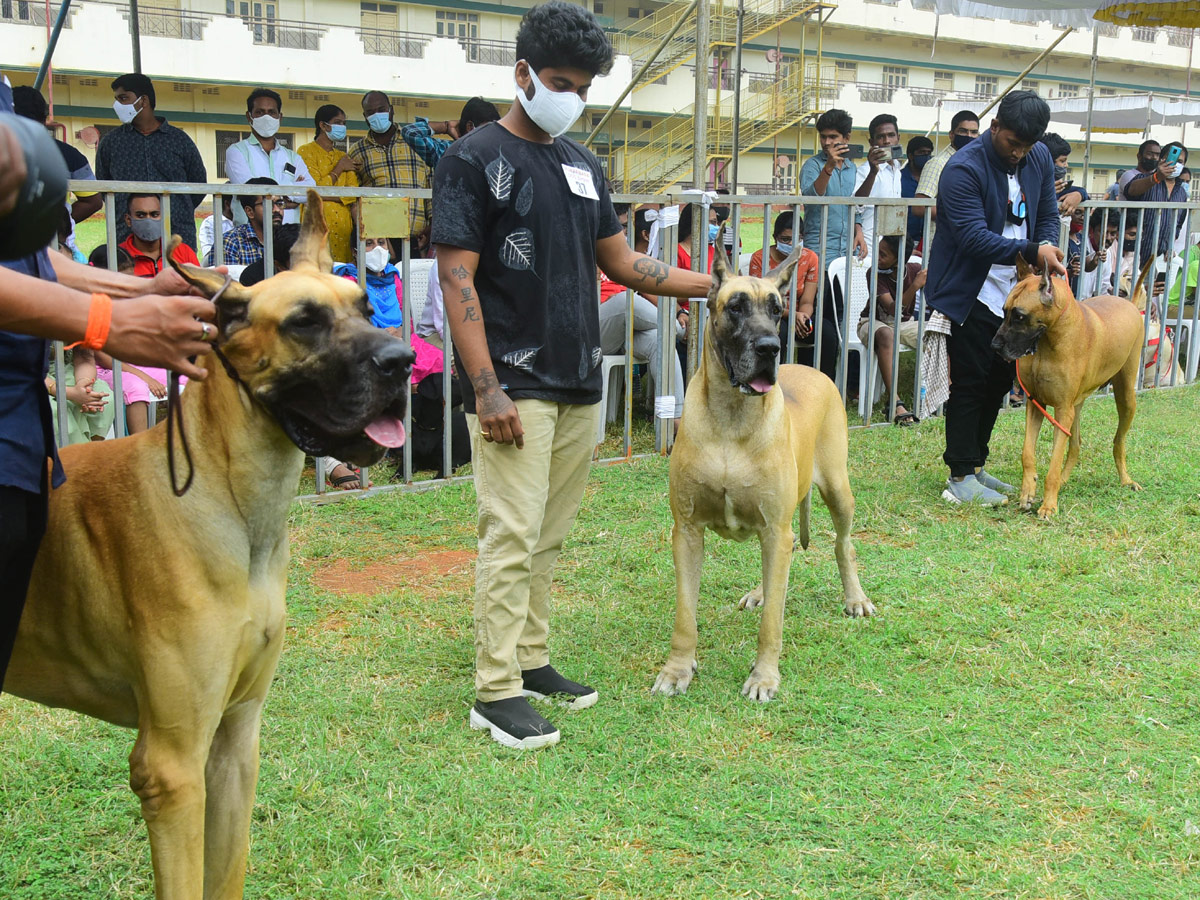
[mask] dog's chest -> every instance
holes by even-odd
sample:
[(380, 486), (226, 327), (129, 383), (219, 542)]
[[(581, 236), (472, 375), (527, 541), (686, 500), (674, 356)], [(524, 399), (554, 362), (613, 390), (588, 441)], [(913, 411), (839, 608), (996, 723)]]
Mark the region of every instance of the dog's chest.
[(764, 482), (761, 469), (757, 469), (735, 456), (708, 460), (696, 466), (683, 476), (685, 490), (691, 497), (692, 521), (714, 531), (728, 539), (743, 541), (760, 533), (767, 524), (767, 516), (764, 507)]

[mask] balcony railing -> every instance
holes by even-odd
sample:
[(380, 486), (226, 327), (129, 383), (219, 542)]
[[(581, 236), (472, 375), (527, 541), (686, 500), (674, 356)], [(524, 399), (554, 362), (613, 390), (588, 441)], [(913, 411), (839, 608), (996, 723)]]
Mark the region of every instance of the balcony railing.
[(1191, 47), (1194, 39), (1194, 29), (1181, 28), (1176, 26), (1168, 26), (1164, 29), (1168, 34), (1168, 42), (1170, 46), (1185, 47)]
[(511, 42), (472, 38), (459, 38), (458, 41), (466, 53), (467, 61), (485, 65), (508, 66), (514, 66), (517, 60), (515, 42)]
[[(138, 5), (139, 28), (142, 35), (198, 41), (202, 40), (205, 26), (212, 21), (212, 15), (177, 9)], [(118, 5), (123, 18), (129, 20), (130, 10), (129, 5)]]
[(404, 32), (376, 29), (359, 29), (358, 33), (363, 43), (365, 54), (388, 56), (412, 59), (424, 59), (425, 50), (431, 38), (430, 36)]
[[(45, 3), (34, 0), (0, 0), (0, 22), (28, 25), (46, 26), (48, 23)], [(52, 5), (49, 11), (49, 22), (53, 23), (59, 13), (59, 5)], [(71, 28), (70, 20), (75, 11), (75, 6), (68, 10), (68, 18), (63, 27)]]
[(239, 16), (253, 34), (255, 44), (275, 46), (286, 49), (318, 50), (321, 38), (327, 33), (327, 27), (312, 25), (306, 22), (257, 16)]

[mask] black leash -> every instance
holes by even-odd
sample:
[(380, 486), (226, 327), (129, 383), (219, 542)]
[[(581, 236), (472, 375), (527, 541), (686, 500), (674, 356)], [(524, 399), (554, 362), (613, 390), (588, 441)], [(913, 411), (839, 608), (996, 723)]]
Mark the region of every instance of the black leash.
[[(180, 374), (171, 370), (168, 382), (167, 441), (169, 477), (172, 489), (176, 497), (182, 497), (191, 487), (194, 477), (194, 466), (187, 439), (180, 401)], [(187, 466), (187, 477), (182, 486), (178, 486), (175, 463), (174, 442), (176, 428), (178, 429), (184, 456)], [(239, 376), (225, 355), (214, 340), (212, 350), (222, 364), (229, 376), (240, 386), (244, 386)], [(233, 281), (227, 274), (225, 282), (210, 299), (214, 304), (218, 303), (222, 295)], [(190, 357), (188, 362), (194, 362), (197, 357)]]

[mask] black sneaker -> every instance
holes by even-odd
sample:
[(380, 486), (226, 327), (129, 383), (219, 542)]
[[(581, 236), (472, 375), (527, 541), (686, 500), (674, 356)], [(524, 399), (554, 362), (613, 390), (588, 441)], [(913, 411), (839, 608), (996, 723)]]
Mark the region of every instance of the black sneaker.
[(598, 694), (595, 689), (572, 681), (562, 676), (550, 664), (536, 669), (522, 671), (524, 696), (540, 700), (546, 700), (578, 710), (593, 706), (598, 701)]
[(489, 730), (493, 739), (507, 747), (520, 750), (535, 749), (557, 743), (561, 734), (551, 723), (536, 712), (524, 697), (512, 697), (491, 702), (477, 701), (470, 711), (469, 724), (473, 730)]

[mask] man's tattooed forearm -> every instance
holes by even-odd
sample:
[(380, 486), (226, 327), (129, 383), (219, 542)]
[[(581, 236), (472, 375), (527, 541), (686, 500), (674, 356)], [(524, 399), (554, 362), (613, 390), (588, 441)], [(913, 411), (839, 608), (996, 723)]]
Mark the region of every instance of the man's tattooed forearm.
[(450, 269), (450, 273), (460, 280), (464, 280), (468, 278), (470, 274), (462, 264)]
[(463, 323), (475, 321), (474, 322), (482, 321), (477, 310), (474, 306), (470, 306), (465, 309), (462, 321)]
[(466, 303), (475, 299), (471, 288), (463, 288), (461, 291), (461, 298), (460, 303)]
[(642, 276), (642, 282), (648, 282), (653, 280), (655, 285), (661, 285), (669, 275), (670, 267), (664, 262), (644, 256), (636, 260), (633, 265), (633, 270)]

